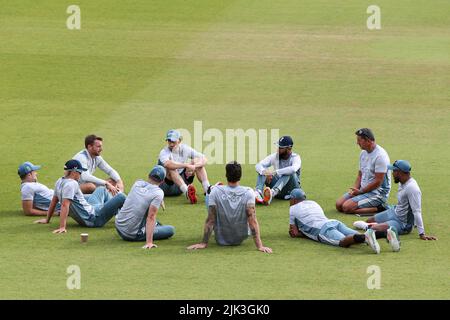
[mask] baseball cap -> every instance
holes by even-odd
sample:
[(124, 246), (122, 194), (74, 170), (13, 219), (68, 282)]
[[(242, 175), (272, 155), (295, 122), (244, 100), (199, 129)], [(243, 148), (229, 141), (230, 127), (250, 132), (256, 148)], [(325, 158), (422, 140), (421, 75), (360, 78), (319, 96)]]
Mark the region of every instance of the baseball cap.
[(408, 173), (411, 171), (411, 166), (409, 162), (405, 160), (396, 160), (392, 165), (388, 165), (388, 169), (393, 170), (399, 170), (403, 172)]
[(306, 200), (306, 195), (304, 191), (300, 188), (296, 188), (292, 190), (290, 194), (291, 199)]
[(166, 170), (163, 166), (159, 165), (157, 165), (153, 167), (149, 174), (149, 176), (158, 182), (160, 182), (164, 180), (166, 176)]
[(28, 162), (25, 162), (18, 167), (18, 174), (19, 176), (23, 176), (33, 171), (39, 170), (42, 167), (38, 165), (33, 165), (32, 163), (27, 161)]
[(275, 143), (279, 148), (293, 147), (293, 141), (291, 137), (289, 136), (282, 136), (279, 140), (279, 141)]
[(372, 141), (376, 140), (375, 139), (374, 135), (371, 129), (367, 128), (362, 128), (360, 129), (359, 129), (354, 133), (358, 136), (366, 138)]
[(166, 135), (166, 141), (169, 140), (173, 142), (174, 142), (178, 141), (181, 137), (181, 135), (179, 131), (175, 130), (171, 129), (173, 130), (169, 130)]
[(64, 170), (71, 171), (75, 171), (81, 173), (84, 171), (87, 171), (87, 169), (83, 168), (81, 163), (78, 160), (72, 159), (65, 163)]

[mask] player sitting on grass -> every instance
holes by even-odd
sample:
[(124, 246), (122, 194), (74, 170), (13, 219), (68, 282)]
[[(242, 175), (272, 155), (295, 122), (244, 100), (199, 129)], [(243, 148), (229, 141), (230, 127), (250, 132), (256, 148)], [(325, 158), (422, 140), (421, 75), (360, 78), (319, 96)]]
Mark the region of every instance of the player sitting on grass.
[(291, 237), (306, 237), (319, 242), (326, 244), (343, 247), (348, 247), (355, 244), (367, 243), (375, 253), (380, 254), (380, 246), (376, 238), (387, 238), (389, 243), (394, 251), (400, 251), (400, 245), (394, 228), (390, 228), (386, 231), (382, 232), (376, 232), (371, 229), (367, 230), (364, 234), (360, 234), (356, 231), (349, 228), (343, 223), (337, 220), (329, 219), (325, 216), (322, 208), (314, 201), (306, 200), (306, 195), (302, 189), (295, 189), (291, 192), (290, 207), (290, 220), (289, 233)]
[[(24, 214), (30, 216), (42, 216), (46, 215), (53, 197), (54, 191), (41, 183), (37, 182), (37, 172), (42, 166), (34, 165), (30, 162), (25, 162), (18, 167), (18, 174), (21, 180), (21, 192), (22, 206)], [(60, 207), (59, 202), (55, 209), (59, 213)]]
[(373, 132), (368, 128), (363, 128), (356, 131), (357, 143), (362, 150), (360, 154), (358, 175), (354, 185), (345, 195), (336, 201), (336, 209), (340, 212), (351, 214), (369, 214), (384, 211), (387, 207), (387, 201), (391, 187), (390, 173), (388, 167), (390, 160), (386, 151), (380, 146), (375, 143), (375, 138)]
[[(292, 138), (289, 136), (282, 136), (277, 143), (278, 148), (278, 152), (270, 155), (256, 165), (256, 170), (258, 174), (255, 192), (256, 202), (269, 205), (274, 197), (281, 199), (288, 199), (291, 191), (296, 188), (300, 188), (300, 181), (301, 159), (299, 155), (292, 152), (293, 142)], [(273, 171), (268, 168), (274, 167)]]
[(66, 162), (64, 169), (66, 174), (56, 182), (54, 195), (45, 219), (38, 220), (36, 223), (48, 224), (50, 221), (57, 203), (61, 202), (60, 221), (60, 227), (52, 232), (55, 233), (63, 233), (67, 232), (66, 228), (67, 218), (70, 215), (79, 225), (87, 227), (101, 227), (107, 223), (118, 211), (122, 206), (126, 198), (124, 194), (120, 193), (113, 197), (104, 187), (98, 187), (89, 197), (87, 202), (83, 195), (78, 183), (82, 172), (86, 170), (79, 161), (73, 159)]
[[(98, 186), (103, 186), (114, 196), (120, 192), (124, 192), (124, 185), (117, 171), (112, 168), (101, 156), (103, 144), (103, 139), (95, 135), (88, 135), (85, 139), (85, 149), (76, 154), (73, 159), (78, 160), (87, 170), (81, 174), (81, 178), (79, 179), (80, 188), (83, 194), (92, 194)], [(108, 175), (110, 178), (106, 180), (98, 178), (93, 175), (97, 167)]]
[(244, 240), (248, 238), (248, 232), (250, 228), (256, 246), (259, 251), (267, 253), (272, 253), (272, 249), (263, 246), (260, 236), (260, 230), (255, 211), (255, 199), (253, 190), (251, 188), (240, 186), (240, 181), (242, 174), (242, 166), (235, 161), (226, 165), (226, 174), (228, 185), (216, 185), (212, 188), (210, 193), (206, 198), (208, 210), (208, 216), (205, 223), (203, 239), (201, 243), (195, 244), (188, 247), (189, 250), (200, 249), (206, 248), (213, 229), (217, 245), (226, 246), (240, 245)]
[(412, 231), (414, 224), (416, 224), (421, 240), (438, 240), (433, 236), (427, 236), (424, 229), (421, 210), (421, 191), (415, 179), (411, 177), (411, 166), (409, 162), (405, 160), (397, 160), (391, 165), (389, 165), (389, 169), (393, 171), (394, 183), (400, 183), (397, 195), (398, 203), (396, 206), (392, 206), (387, 210), (369, 218), (367, 222), (361, 221), (357, 221), (353, 224), (356, 228), (364, 230), (370, 229), (383, 232), (391, 227), (395, 227), (399, 234), (407, 234)]
[(197, 201), (196, 191), (193, 182), (196, 175), (200, 182), (201, 182), (205, 195), (210, 185), (205, 167), (207, 160), (203, 155), (189, 146), (182, 143), (182, 137), (178, 130), (169, 130), (166, 136), (167, 146), (160, 152), (158, 164), (164, 166), (167, 171), (167, 175), (164, 182), (160, 187), (164, 192), (164, 196), (177, 196), (183, 194), (194, 205)]
[(149, 249), (157, 247), (153, 240), (167, 239), (174, 235), (174, 227), (167, 225), (161, 225), (156, 219), (157, 212), (162, 203), (164, 196), (163, 191), (158, 187), (165, 180), (166, 171), (163, 166), (157, 165), (149, 172), (148, 181), (140, 180), (136, 181), (128, 195), (126, 200), (123, 206), (117, 215), (115, 221), (117, 231), (122, 238), (127, 241), (147, 241), (143, 249)]

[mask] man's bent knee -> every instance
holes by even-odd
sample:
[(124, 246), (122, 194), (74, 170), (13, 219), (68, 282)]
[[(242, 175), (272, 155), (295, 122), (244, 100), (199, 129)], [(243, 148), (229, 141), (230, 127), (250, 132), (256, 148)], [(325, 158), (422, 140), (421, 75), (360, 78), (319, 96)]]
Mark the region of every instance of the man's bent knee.
[(354, 211), (358, 208), (358, 204), (355, 202), (351, 200), (348, 200), (344, 202), (342, 206), (342, 211), (349, 214), (354, 213)]
[(340, 212), (343, 212), (343, 205), (346, 200), (345, 198), (339, 198), (336, 202), (336, 210)]
[(93, 193), (96, 189), (96, 185), (92, 183), (84, 183), (80, 185), (80, 189), (83, 194), (89, 194)]

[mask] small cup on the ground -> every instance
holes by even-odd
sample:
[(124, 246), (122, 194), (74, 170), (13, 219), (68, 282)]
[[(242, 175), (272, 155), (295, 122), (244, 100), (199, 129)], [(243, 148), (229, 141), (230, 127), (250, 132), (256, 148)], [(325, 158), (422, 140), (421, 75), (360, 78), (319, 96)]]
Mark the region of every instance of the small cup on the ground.
[(87, 243), (88, 239), (88, 234), (86, 233), (82, 233), (81, 236), (81, 242), (83, 243)]

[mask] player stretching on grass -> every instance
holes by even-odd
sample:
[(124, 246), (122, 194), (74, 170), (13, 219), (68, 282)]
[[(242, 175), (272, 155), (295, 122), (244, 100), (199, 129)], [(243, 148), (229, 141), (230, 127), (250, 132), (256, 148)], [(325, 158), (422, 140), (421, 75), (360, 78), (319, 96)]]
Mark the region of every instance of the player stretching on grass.
[(255, 199), (253, 190), (251, 188), (240, 186), (240, 181), (242, 174), (241, 165), (234, 161), (226, 165), (226, 174), (228, 185), (217, 185), (211, 188), (211, 192), (206, 198), (206, 202), (208, 209), (208, 216), (205, 223), (203, 239), (201, 243), (195, 244), (188, 247), (189, 250), (200, 249), (207, 248), (210, 237), (214, 229), (215, 239), (217, 244), (223, 246), (239, 245), (248, 237), (249, 229), (252, 235), (256, 246), (259, 251), (267, 253), (272, 253), (272, 249), (263, 246), (260, 236), (260, 230), (255, 211)]
[[(24, 214), (30, 216), (42, 216), (46, 215), (55, 192), (39, 182), (37, 182), (37, 172), (42, 166), (34, 165), (30, 162), (25, 162), (18, 167), (18, 174), (21, 180), (21, 192), (22, 206)], [(60, 206), (58, 202), (56, 209), (59, 214)]]
[[(85, 139), (85, 149), (81, 151), (72, 158), (78, 160), (86, 170), (86, 171), (82, 173), (79, 182), (82, 193), (87, 194), (93, 193), (98, 186), (103, 186), (114, 196), (120, 192), (124, 192), (124, 185), (117, 171), (112, 168), (101, 156), (103, 143), (103, 139), (95, 135), (88, 135)], [(93, 174), (97, 167), (104, 172), (110, 177), (107, 181), (96, 177)]]
[(182, 143), (182, 137), (178, 130), (169, 130), (166, 136), (167, 146), (160, 152), (158, 164), (164, 166), (167, 171), (167, 175), (164, 182), (160, 187), (164, 192), (164, 196), (177, 196), (181, 194), (185, 194), (186, 198), (194, 205), (197, 201), (196, 191), (193, 182), (196, 175), (200, 182), (201, 182), (205, 195), (210, 185), (205, 167), (207, 160), (203, 155), (189, 146)]
[(392, 206), (387, 210), (369, 218), (367, 222), (357, 221), (353, 224), (356, 228), (364, 230), (370, 229), (382, 232), (393, 226), (397, 229), (399, 234), (407, 234), (412, 231), (414, 224), (416, 224), (421, 240), (438, 240), (433, 236), (427, 236), (424, 229), (421, 210), (421, 191), (415, 179), (411, 177), (411, 166), (409, 162), (405, 160), (397, 160), (391, 165), (389, 165), (389, 169), (393, 170), (394, 183), (400, 183), (397, 195), (398, 203), (396, 206)]
[(107, 223), (113, 216), (117, 214), (119, 208), (121, 208), (126, 198), (123, 193), (119, 193), (114, 197), (107, 191), (105, 187), (98, 187), (86, 202), (78, 183), (82, 172), (86, 170), (79, 161), (74, 159), (67, 161), (64, 168), (65, 172), (65, 176), (61, 178), (56, 182), (54, 195), (49, 208), (46, 218), (36, 221), (36, 223), (48, 224), (50, 221), (57, 203), (61, 202), (60, 221), (60, 227), (52, 232), (55, 233), (63, 233), (67, 232), (66, 228), (67, 218), (70, 215), (79, 225), (87, 227), (101, 227)]
[(371, 130), (367, 128), (363, 128), (356, 131), (357, 143), (362, 150), (360, 154), (358, 175), (354, 185), (345, 195), (336, 201), (336, 209), (341, 212), (352, 214), (374, 214), (386, 210), (387, 206), (387, 199), (389, 195), (391, 187), (390, 173), (387, 168), (390, 162), (387, 152), (380, 146), (375, 143), (375, 138)]
[(165, 180), (166, 171), (162, 166), (157, 165), (150, 171), (147, 181), (141, 180), (136, 181), (128, 195), (126, 200), (123, 206), (117, 215), (115, 221), (117, 231), (122, 238), (127, 241), (147, 241), (143, 249), (149, 249), (157, 247), (152, 240), (157, 240), (170, 238), (174, 233), (174, 227), (167, 225), (161, 225), (156, 219), (157, 212), (162, 203), (164, 196), (163, 192), (158, 186)]
[[(256, 200), (257, 203), (262, 203), (269, 205), (274, 197), (282, 199), (288, 199), (291, 191), (296, 188), (300, 188), (300, 181), (301, 159), (299, 155), (292, 152), (293, 142), (292, 138), (289, 136), (282, 136), (277, 143), (278, 148), (278, 152), (270, 155), (256, 165), (256, 170), (258, 174), (255, 192)], [(275, 169), (271, 171), (270, 166)]]
[(394, 251), (400, 251), (400, 245), (397, 236), (391, 236), (397, 232), (392, 227), (382, 232), (376, 232), (371, 229), (367, 230), (364, 234), (360, 234), (356, 231), (349, 228), (343, 223), (337, 220), (329, 219), (325, 216), (322, 208), (315, 202), (310, 200), (306, 200), (306, 195), (302, 189), (294, 189), (291, 193), (290, 206), (290, 220), (289, 233), (291, 237), (306, 237), (319, 242), (326, 244), (343, 247), (348, 247), (355, 244), (367, 243), (375, 253), (380, 254), (380, 246), (376, 238), (387, 238), (389, 243)]

